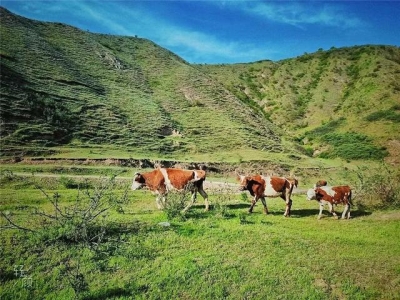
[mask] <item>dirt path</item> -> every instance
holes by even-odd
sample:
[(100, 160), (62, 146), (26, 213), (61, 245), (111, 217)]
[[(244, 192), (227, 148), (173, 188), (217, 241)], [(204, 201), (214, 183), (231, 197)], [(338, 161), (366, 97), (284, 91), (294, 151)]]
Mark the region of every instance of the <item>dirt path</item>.
[[(223, 192), (228, 193), (241, 193), (239, 190), (239, 184), (235, 183), (226, 182), (213, 180), (206, 180), (204, 183), (204, 188), (206, 191), (209, 190)], [(13, 172), (14, 175), (30, 177), (31, 176), (42, 178), (57, 178), (62, 177), (78, 179), (86, 179), (84, 178), (93, 179), (106, 178), (110, 176), (102, 175), (82, 175), (60, 174), (47, 174), (35, 173), (33, 176), (32, 173), (22, 172)], [(293, 194), (306, 194), (306, 190), (304, 189), (295, 188), (293, 191)], [(115, 177), (120, 180), (132, 180), (132, 177), (122, 176)]]

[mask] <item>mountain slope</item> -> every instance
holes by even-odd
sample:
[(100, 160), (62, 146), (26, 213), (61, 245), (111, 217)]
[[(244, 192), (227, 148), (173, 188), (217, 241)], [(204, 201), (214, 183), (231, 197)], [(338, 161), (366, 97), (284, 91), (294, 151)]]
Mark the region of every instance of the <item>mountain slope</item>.
[(2, 148), (12, 145), (77, 145), (104, 144), (131, 150), (152, 151), (159, 153), (186, 152), (215, 152), (220, 150), (261, 149), (276, 152), (284, 151), (279, 133), (272, 123), (240, 101), (219, 83), (172, 53), (147, 40), (135, 37), (124, 37), (90, 33), (63, 24), (39, 22), (20, 17), (1, 8), (1, 111), (2, 125), (1, 130)]
[(53, 146), (88, 148), (102, 146), (120, 150), (125, 153), (142, 153), (168, 157), (171, 153), (178, 157), (183, 154), (224, 153), (230, 156), (241, 151), (240, 159), (251, 154), (255, 159), (268, 153), (279, 153), (298, 159), (303, 154), (325, 158), (364, 159), (386, 159), (394, 163), (400, 163), (400, 49), (392, 46), (361, 46), (321, 51), (277, 62), (267, 61), (229, 65), (191, 65), (169, 51), (146, 39), (89, 33), (64, 24), (40, 22), (20, 17), (0, 7), (1, 61), (1, 142), (2, 154), (14, 154), (16, 150)]
[(247, 64), (198, 66), (205, 72), (218, 80), (237, 96), (254, 107), (258, 107), (272, 122), (281, 127), (305, 147), (309, 152), (327, 157), (341, 157), (350, 159), (361, 158), (383, 158), (387, 149), (392, 156), (400, 157), (396, 146), (400, 138), (399, 130), (400, 114), (400, 48), (391, 46), (359, 46), (350, 48), (332, 49), (277, 62), (263, 61)]

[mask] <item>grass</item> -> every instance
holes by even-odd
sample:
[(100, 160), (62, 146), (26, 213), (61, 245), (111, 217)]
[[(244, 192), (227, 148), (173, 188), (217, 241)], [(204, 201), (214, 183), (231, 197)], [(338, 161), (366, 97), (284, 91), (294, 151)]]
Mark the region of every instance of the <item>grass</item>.
[[(102, 299), (106, 298), (125, 299), (261, 299), (269, 298), (276, 299), (397, 299), (400, 289), (400, 246), (397, 238), (400, 231), (399, 210), (379, 211), (360, 211), (354, 208), (352, 220), (336, 220), (325, 212), (322, 220), (317, 220), (318, 206), (315, 201), (307, 201), (303, 195), (294, 196), (293, 214), (292, 218), (283, 218), (284, 202), (278, 199), (266, 199), (271, 213), (267, 216), (263, 215), (260, 202), (252, 215), (247, 214), (250, 197), (239, 194), (229, 194), (221, 191), (208, 191), (214, 209), (205, 213), (201, 196), (196, 204), (183, 218), (168, 219), (166, 213), (156, 209), (154, 196), (146, 191), (129, 192), (128, 201), (123, 206), (124, 214), (111, 208), (95, 225), (106, 230), (103, 240), (96, 243), (88, 243), (46, 239), (41, 231), (36, 233), (2, 230), (1, 235), (2, 242), (0, 268), (2, 275), (0, 291), (3, 299), (26, 299), (31, 298), (54, 299)], [(0, 186), (2, 211), (8, 211), (11, 217), (22, 226), (41, 228), (40, 222), (30, 214), (32, 207), (40, 207), (43, 211), (52, 212), (52, 206), (43, 194), (30, 183), (33, 178), (8, 180), (3, 177)], [(61, 180), (56, 178), (36, 180), (50, 196), (58, 192), (63, 207), (74, 204), (78, 190), (65, 188)], [(129, 182), (122, 181), (110, 192), (119, 196)], [(165, 227), (157, 224), (169, 221), (170, 226)], [(92, 179), (92, 186), (96, 185), (97, 179)]]

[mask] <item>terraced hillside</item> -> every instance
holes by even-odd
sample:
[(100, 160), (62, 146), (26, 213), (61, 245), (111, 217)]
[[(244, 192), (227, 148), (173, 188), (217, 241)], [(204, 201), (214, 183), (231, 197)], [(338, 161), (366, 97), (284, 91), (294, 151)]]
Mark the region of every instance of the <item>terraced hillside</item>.
[(140, 38), (95, 34), (62, 24), (39, 22), (17, 16), (1, 8), (1, 116), (2, 120), (1, 135), (3, 149), (10, 149), (14, 146), (44, 145), (48, 146), (61, 145), (84, 146), (97, 144), (112, 145), (112, 147), (161, 153), (214, 152), (221, 150), (256, 149), (280, 152), (285, 150), (276, 128), (259, 113), (251, 109), (219, 83), (172, 53), (148, 40)]
[(400, 164), (400, 48), (391, 46), (361, 46), (323, 51), (277, 62), (263, 61), (245, 64), (223, 65), (191, 65), (176, 55), (146, 39), (89, 33), (63, 24), (39, 22), (20, 17), (0, 7), (1, 61), (1, 141), (2, 155), (26, 154), (32, 149), (55, 149), (50, 147), (91, 148), (102, 146), (119, 150), (123, 153), (142, 153), (146, 156), (151, 154), (165, 158), (171, 155), (178, 157), (184, 154), (209, 154), (224, 153), (224, 160), (237, 154), (238, 159), (257, 158), (269, 153), (280, 154), (298, 159), (305, 155), (329, 158), (386, 160), (394, 164)]
[(365, 158), (381, 158), (388, 154), (399, 163), (400, 129), (400, 48), (392, 46), (359, 46), (350, 48), (332, 49), (277, 62), (263, 61), (246, 64), (201, 66), (199, 67), (222, 83), (232, 92), (244, 102), (260, 110), (275, 124), (283, 128), (310, 152), (327, 157), (341, 157), (350, 159)]

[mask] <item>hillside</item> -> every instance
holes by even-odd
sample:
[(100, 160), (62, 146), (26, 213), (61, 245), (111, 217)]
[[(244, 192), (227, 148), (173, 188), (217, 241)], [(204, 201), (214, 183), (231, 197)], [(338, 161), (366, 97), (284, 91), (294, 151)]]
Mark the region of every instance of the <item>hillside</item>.
[(170, 157), (191, 154), (209, 154), (210, 160), (218, 154), (222, 160), (233, 157), (257, 159), (270, 153), (298, 159), (307, 155), (325, 158), (364, 159), (386, 159), (393, 164), (400, 163), (400, 138), (399, 133), (400, 111), (400, 51), (398, 47), (386, 46), (363, 46), (323, 51), (277, 62), (263, 61), (245, 64), (223, 65), (191, 65), (176, 55), (146, 39), (90, 33), (64, 24), (41, 22), (27, 19), (0, 8), (1, 62), (1, 147), (3, 156), (50, 153), (68, 148), (87, 148), (106, 147), (135, 155)]
[(350, 48), (332, 49), (277, 62), (263, 61), (246, 64), (228, 65), (199, 65), (198, 67), (218, 80), (244, 102), (264, 112), (265, 116), (275, 124), (283, 128), (288, 135), (294, 137), (311, 154), (319, 154), (326, 157), (341, 157), (350, 159), (363, 158), (381, 158), (388, 153), (394, 161), (399, 162), (400, 87), (400, 48), (391, 46), (359, 46)]
[(95, 145), (109, 145), (129, 151), (153, 152), (165, 155), (172, 153), (231, 151), (241, 149), (255, 149), (276, 152), (288, 151), (282, 145), (281, 136), (272, 123), (264, 119), (262, 115), (251, 109), (216, 81), (172, 53), (145, 39), (134, 37), (124, 37), (89, 33), (67, 25), (34, 21), (14, 15), (5, 9), (1, 9), (1, 112), (2, 124), (1, 133), (3, 149), (15, 149), (12, 147), (69, 145), (75, 147)]

